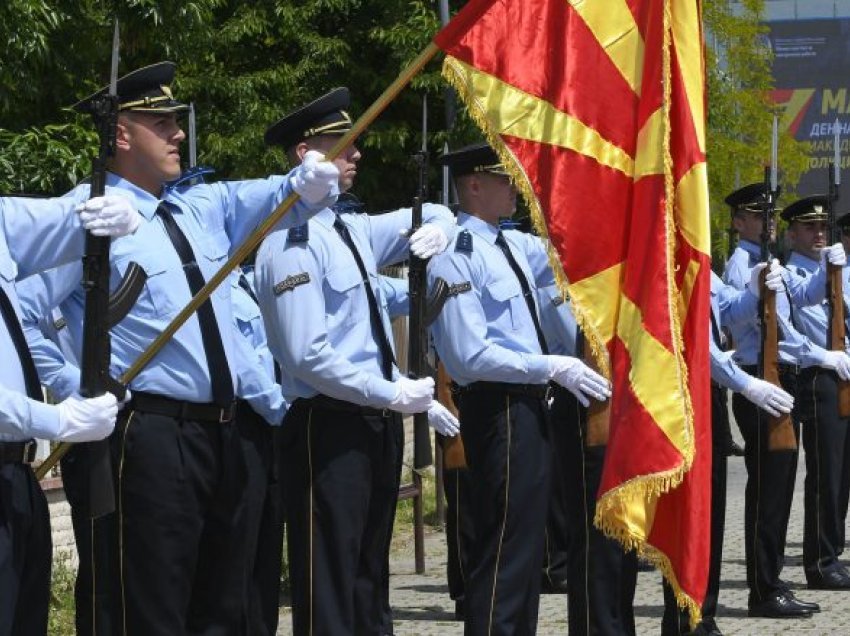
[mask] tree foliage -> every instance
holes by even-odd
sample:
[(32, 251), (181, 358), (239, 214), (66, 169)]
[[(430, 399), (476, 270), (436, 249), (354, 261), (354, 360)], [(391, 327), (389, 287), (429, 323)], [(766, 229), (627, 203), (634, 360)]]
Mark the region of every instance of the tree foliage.
[[(703, 5), (706, 30), (706, 52), (708, 107), (707, 157), (712, 216), (713, 251), (718, 259), (724, 259), (729, 250), (729, 208), (723, 202), (724, 197), (738, 187), (764, 179), (764, 167), (769, 164), (771, 156), (772, 121), (774, 113), (779, 114), (768, 96), (773, 84), (770, 68), (772, 60), (770, 48), (765, 45), (766, 28), (760, 21), (764, 13), (764, 0), (744, 0), (738, 4), (738, 13), (733, 12), (729, 0), (705, 0)], [(807, 148), (786, 132), (780, 135), (779, 148), (780, 177), (786, 201), (807, 167)]]
[[(232, 0), (125, 0), (113, 4), (92, 0), (8, 0), (0, 5), (0, 35), (8, 44), (0, 72), (0, 192), (62, 193), (88, 172), (96, 144), (89, 121), (66, 108), (107, 82), (113, 17), (117, 15), (121, 25), (121, 73), (165, 58), (178, 62), (177, 97), (196, 103), (199, 163), (216, 168), (216, 179), (255, 177), (287, 169), (282, 152), (264, 147), (261, 137), (266, 127), (291, 110), (340, 84), (352, 88), (354, 116), (364, 111), (440, 28), (436, 0), (255, 0), (249, 3)], [(741, 15), (732, 15), (727, 0), (704, 0), (709, 78), (708, 154), (714, 228), (720, 231), (728, 220), (721, 198), (736, 185), (758, 180), (769, 153), (771, 105), (766, 95), (771, 86), (768, 51), (757, 43), (764, 30), (758, 22), (764, 0), (745, 0)], [(439, 76), (439, 60), (434, 60), (371, 127), (361, 142), (363, 157), (355, 190), (375, 210), (408, 203), (415, 189), (415, 170), (409, 156), (421, 146), (422, 98), (427, 94), (429, 107), (428, 142), (432, 158), (448, 139), (454, 147), (478, 137), (473, 125), (461, 115), (450, 136), (444, 114), (445, 85)], [(783, 137), (781, 158), (786, 184), (794, 183), (804, 167), (803, 153), (793, 140)], [(439, 170), (431, 167), (432, 196), (439, 186)], [(464, 3), (459, 0), (450, 4), (453, 11)], [(724, 233), (715, 231), (719, 247)]]

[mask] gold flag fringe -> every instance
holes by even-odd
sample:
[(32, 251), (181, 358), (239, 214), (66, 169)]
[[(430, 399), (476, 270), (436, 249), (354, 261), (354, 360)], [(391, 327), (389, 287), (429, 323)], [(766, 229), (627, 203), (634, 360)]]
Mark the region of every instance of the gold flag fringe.
[[(691, 468), (695, 454), (694, 413), (688, 387), (687, 369), (682, 352), (684, 347), (678, 310), (679, 291), (675, 281), (675, 258), (676, 236), (673, 210), (675, 191), (672, 156), (670, 150), (671, 45), (671, 0), (664, 0), (663, 80), (664, 84), (664, 122), (665, 220), (668, 270), (668, 308), (680, 386), (685, 403), (683, 416), (686, 432), (682, 464), (669, 470), (633, 478), (602, 495), (597, 502), (594, 524), (607, 535), (617, 540), (628, 550), (634, 549), (638, 555), (654, 565), (669, 583), (680, 606), (688, 610), (693, 628), (701, 618), (701, 608), (680, 586), (668, 556), (647, 542), (648, 536), (631, 532), (624, 524), (617, 522), (615, 515), (628, 502), (654, 499), (680, 485), (686, 472)], [(545, 241), (549, 262), (553, 269), (558, 287), (562, 294), (568, 294), (570, 283), (557, 252), (549, 237), (545, 215), (535, 194), (530, 180), (522, 165), (489, 122), (486, 107), (478, 101), (468, 80), (465, 65), (447, 54), (442, 67), (442, 75), (457, 92), (466, 106), (470, 115), (500, 159), (529, 207), (534, 228)], [(571, 298), (571, 309), (591, 348), (594, 357), (603, 374), (610, 380), (611, 372), (606, 343), (587, 317), (585, 309), (577, 298)]]

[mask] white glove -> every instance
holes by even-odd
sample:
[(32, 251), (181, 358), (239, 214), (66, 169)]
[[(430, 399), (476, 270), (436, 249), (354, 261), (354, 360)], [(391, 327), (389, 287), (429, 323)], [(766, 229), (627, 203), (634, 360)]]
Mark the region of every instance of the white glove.
[(742, 394), (751, 402), (774, 417), (782, 414), (788, 413), (792, 410), (794, 403), (794, 398), (781, 388), (758, 378), (753, 377), (742, 391)]
[(842, 243), (839, 243), (826, 247), (821, 250), (821, 257), (830, 264), (836, 266), (843, 267), (847, 264), (846, 254)]
[(428, 422), (432, 428), (443, 436), (452, 437), (456, 436), (460, 429), (460, 423), (452, 413), (437, 400), (433, 400), (431, 405), (428, 409)]
[(600, 401), (604, 401), (610, 397), (611, 391), (608, 381), (577, 358), (566, 356), (551, 355), (549, 359), (549, 370), (551, 379), (573, 393), (582, 405), (589, 406), (590, 402), (588, 396)]
[(835, 371), (841, 380), (850, 380), (850, 357), (845, 352), (839, 351), (827, 351), (822, 366)]
[[(782, 267), (779, 265), (778, 260), (774, 259), (770, 263), (770, 267), (765, 278), (765, 284), (768, 289), (775, 292), (780, 292), (783, 288)], [(762, 271), (767, 267), (767, 263), (758, 263), (752, 270), (749, 284), (746, 286), (747, 290), (759, 299), (761, 290), (759, 278)]]
[[(448, 237), (441, 227), (434, 224), (426, 223), (410, 236), (409, 247), (414, 256), (423, 259), (429, 258), (444, 251), (448, 244)], [(409, 231), (403, 229), (400, 233), (404, 235)]]
[(134, 233), (141, 223), (141, 217), (133, 201), (124, 196), (116, 194), (109, 194), (101, 197), (95, 197), (77, 205), (76, 209), (83, 227), (97, 236), (119, 237)]
[(339, 195), (339, 170), (334, 163), (324, 160), (324, 155), (318, 151), (310, 150), (306, 154), (290, 180), (293, 190), (308, 203), (316, 204), (331, 196)]
[(403, 414), (411, 414), (425, 412), (430, 408), (433, 398), (435, 384), (433, 378), (429, 377), (418, 379), (413, 379), (402, 377), (395, 383), (399, 389), (395, 397), (388, 406), (392, 409)]
[(118, 411), (118, 405), (115, 397), (110, 392), (94, 398), (83, 398), (78, 393), (74, 393), (58, 405), (59, 415), (59, 430), (56, 440), (71, 442), (83, 442), (100, 440), (111, 434), (114, 428)]

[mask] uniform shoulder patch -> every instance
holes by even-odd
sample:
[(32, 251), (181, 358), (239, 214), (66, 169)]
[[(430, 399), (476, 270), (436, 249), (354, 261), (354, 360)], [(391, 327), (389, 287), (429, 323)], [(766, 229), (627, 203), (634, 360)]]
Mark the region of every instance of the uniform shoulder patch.
[(553, 306), (558, 307), (565, 303), (569, 298), (564, 296), (565, 295), (558, 294), (560, 295), (557, 295), (552, 298), (552, 302)]
[(456, 251), (471, 253), (473, 250), (473, 238), (471, 233), (467, 230), (463, 230), (458, 234), (456, 244)]
[(67, 326), (67, 320), (63, 317), (59, 317), (54, 321), (53, 326), (56, 331), (60, 331)]
[(297, 286), (309, 283), (311, 279), (308, 272), (303, 272), (298, 274), (288, 276), (283, 280), (274, 285), (273, 290), (275, 295), (278, 296), (287, 291), (292, 291)]
[(306, 223), (290, 228), (288, 231), (288, 241), (297, 243), (306, 242), (309, 240), (309, 225)]
[(459, 296), (458, 295), (472, 290), (472, 286), (470, 281), (465, 281), (460, 283), (449, 285), (447, 293), (447, 297)]
[(804, 278), (808, 276), (808, 272), (805, 269), (797, 267), (796, 270), (797, 274)]

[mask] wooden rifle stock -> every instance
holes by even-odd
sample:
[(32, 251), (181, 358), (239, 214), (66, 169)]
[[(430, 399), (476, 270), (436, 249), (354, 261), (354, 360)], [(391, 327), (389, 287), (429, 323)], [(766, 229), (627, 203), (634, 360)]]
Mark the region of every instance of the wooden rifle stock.
[[(760, 281), (762, 304), (762, 343), (761, 360), (762, 378), (773, 385), (781, 388), (778, 366), (779, 353), (778, 346), (779, 338), (776, 308), (776, 293), (768, 288), (765, 283), (767, 269), (761, 272)], [(790, 414), (781, 414), (777, 417), (769, 415), (768, 426), (768, 450), (792, 450), (797, 448), (796, 436)]]
[[(454, 437), (439, 436), (442, 447), (444, 468), (448, 470), (467, 468), (464, 446), (460, 432)], [(458, 410), (454, 402), (451, 392), (451, 379), (442, 363), (438, 361), (437, 376), (437, 400), (458, 418)]]
[[(842, 267), (836, 265), (828, 264), (827, 291), (827, 296), (830, 308), (829, 336), (828, 349), (835, 351), (845, 351), (845, 337), (846, 333), (845, 312), (843, 297)], [(841, 418), (850, 417), (850, 382), (838, 379), (838, 411)]]

